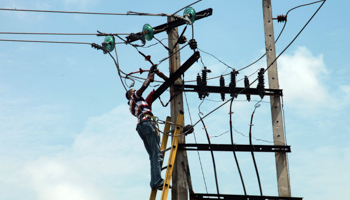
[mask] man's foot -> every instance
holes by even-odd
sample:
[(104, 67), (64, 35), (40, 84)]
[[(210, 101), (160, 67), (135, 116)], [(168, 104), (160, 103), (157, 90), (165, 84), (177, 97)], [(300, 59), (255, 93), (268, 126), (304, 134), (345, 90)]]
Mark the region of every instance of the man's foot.
[(163, 184), (158, 186), (157, 185), (156, 190), (162, 190), (163, 188)]
[(153, 189), (152, 187), (152, 190), (162, 190), (164, 184), (164, 180), (161, 180), (161, 182), (157, 187), (156, 185)]

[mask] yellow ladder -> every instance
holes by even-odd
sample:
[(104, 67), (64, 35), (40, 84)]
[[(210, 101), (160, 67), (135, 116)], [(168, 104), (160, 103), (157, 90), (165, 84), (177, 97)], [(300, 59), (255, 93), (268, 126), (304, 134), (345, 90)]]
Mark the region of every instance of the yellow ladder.
[[(183, 111), (179, 111), (176, 122), (175, 129), (173, 136), (172, 144), (170, 148), (170, 153), (167, 168), (166, 174), (164, 179), (164, 183), (162, 191), (161, 200), (166, 200), (168, 195), (170, 184), (171, 177), (173, 172), (173, 168), (177, 152), (179, 139), (179, 136), (181, 132), (181, 127), (183, 123)], [(164, 134), (163, 136), (161, 145), (160, 149), (163, 155), (163, 159), (164, 161), (164, 157), (168, 139), (168, 135)], [(150, 200), (155, 200), (157, 194), (157, 190), (151, 190)], [(164, 129), (164, 133), (169, 132), (170, 128), (170, 123), (166, 123)], [(172, 118), (168, 117), (167, 116), (166, 122), (170, 122)]]

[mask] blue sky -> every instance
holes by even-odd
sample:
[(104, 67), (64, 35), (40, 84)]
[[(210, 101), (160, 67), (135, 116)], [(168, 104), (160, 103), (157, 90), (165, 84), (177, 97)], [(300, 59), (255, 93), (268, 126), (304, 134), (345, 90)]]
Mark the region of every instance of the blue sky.
[[(113, 61), (110, 56), (82, 44), (60, 44), (5, 42), (0, 41), (0, 192), (2, 199), (11, 200), (27, 199), (34, 200), (146, 199), (149, 194), (149, 167), (147, 154), (135, 129), (136, 119), (128, 113), (124, 89), (121, 84)], [(288, 154), (292, 195), (309, 200), (344, 199), (349, 189), (350, 140), (349, 111), (350, 90), (349, 75), (350, 51), (346, 45), (350, 43), (348, 1), (328, 0), (303, 32), (278, 60), (280, 86), (284, 94), (285, 128), (288, 145), (291, 145), (292, 153)], [(213, 16), (194, 22), (194, 36), (200, 49), (210, 53), (234, 68), (239, 69), (253, 62), (263, 54), (265, 48), (262, 9), (262, 1), (212, 1), (204, 0), (192, 6), (197, 11), (213, 7)], [(96, 33), (96, 31), (119, 33), (138, 33), (146, 22), (154, 26), (167, 22), (165, 17), (85, 15), (0, 11), (0, 32)], [(184, 0), (163, 2), (159, 0), (143, 1), (137, 0), (132, 2), (89, 0), (32, 0), (1, 0), (0, 8), (10, 8), (122, 13), (129, 11), (171, 14), (195, 1)], [(199, 152), (205, 178), (204, 182), (197, 152), (188, 152), (194, 191), (200, 193), (216, 193), (210, 153)], [(217, 164), (220, 192), (230, 194), (244, 194), (234, 161), (232, 153), (214, 153)], [(233, 103), (233, 126), (237, 130), (234, 135), (236, 144), (248, 144), (250, 116), (259, 97), (254, 96), (252, 102), (246, 102), (243, 96)], [(281, 52), (291, 41), (318, 8), (320, 3), (294, 10), (289, 13), (286, 28), (276, 45), (277, 53)], [(253, 135), (260, 140), (253, 140), (254, 144), (271, 144), (272, 136), (269, 98), (265, 97), (254, 115)], [(213, 143), (229, 143), (229, 104), (204, 119)], [(277, 195), (277, 190), (274, 154), (257, 153), (256, 158), (261, 178), (264, 195)], [(201, 104), (197, 94), (187, 93), (189, 109), (185, 106), (185, 122), (190, 123), (189, 112), (193, 122), (197, 122), (199, 112), (206, 114), (222, 103), (219, 95), (212, 94)], [(122, 44), (116, 46), (121, 69), (127, 73), (150, 67), (132, 46)], [(40, 40), (101, 43), (105, 38), (94, 36), (55, 36), (0, 34), (0, 39)], [(237, 153), (249, 195), (259, 195), (259, 190), (250, 153)], [(213, 57), (201, 52), (202, 61), (212, 71), (209, 78), (229, 72), (228, 68)], [(293, 0), (272, 1), (273, 16), (284, 14), (291, 8), (311, 1)], [(166, 51), (160, 44), (149, 48), (139, 48), (144, 53), (151, 56), (156, 63), (168, 55)], [(252, 74), (251, 81), (257, 76), (256, 71), (260, 68), (266, 68), (266, 57), (256, 64), (240, 72), (238, 79)], [(162, 120), (170, 114), (170, 107), (163, 108), (158, 100), (153, 105), (153, 112)], [(202, 62), (197, 62), (185, 74), (185, 80), (193, 80), (203, 67)], [(197, 143), (206, 143), (205, 133), (200, 124), (195, 129)], [(181, 53), (181, 62), (185, 62), (192, 52), (187, 46)], [(158, 68), (168, 75), (168, 62), (164, 61)], [(274, 22), (275, 36), (281, 31), (283, 24)], [(188, 135), (187, 142), (194, 143), (194, 135)], [(165, 33), (155, 35), (159, 39), (168, 38)], [(170, 98), (166, 91), (162, 98), (163, 102)], [(191, 38), (191, 29), (187, 29), (185, 36)], [(215, 79), (208, 84), (218, 85), (219, 81)], [(149, 40), (146, 45), (157, 43)], [(238, 82), (238, 86), (243, 87), (243, 82)], [(137, 81), (135, 87), (141, 87)]]

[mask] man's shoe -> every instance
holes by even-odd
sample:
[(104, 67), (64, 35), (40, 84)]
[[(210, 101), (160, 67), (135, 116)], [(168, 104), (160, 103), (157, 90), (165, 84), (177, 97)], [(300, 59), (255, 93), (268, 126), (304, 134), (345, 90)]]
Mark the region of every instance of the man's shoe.
[(163, 184), (158, 186), (157, 185), (156, 190), (162, 190), (163, 188)]

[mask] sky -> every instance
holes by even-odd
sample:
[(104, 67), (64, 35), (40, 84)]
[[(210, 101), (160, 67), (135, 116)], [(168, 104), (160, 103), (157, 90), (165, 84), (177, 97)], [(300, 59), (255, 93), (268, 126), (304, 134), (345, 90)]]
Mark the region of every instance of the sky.
[[(120, 81), (114, 60), (108, 55), (85, 44), (39, 43), (0, 41), (0, 197), (5, 200), (44, 200), (147, 199), (150, 192), (149, 183), (150, 179), (148, 155), (135, 129), (137, 120), (129, 113), (124, 89)], [(349, 123), (350, 97), (350, 51), (347, 46), (350, 42), (349, 1), (328, 0), (291, 46), (284, 51), (322, 3), (317, 3), (290, 11), (285, 29), (276, 44), (276, 54), (284, 53), (277, 60), (280, 87), (283, 91), (284, 126), (287, 142), (293, 152), (287, 154), (292, 196), (312, 200), (345, 199), (348, 195), (350, 174), (346, 172), (350, 164), (350, 127)], [(202, 58), (185, 73), (185, 81), (195, 80), (205, 65), (210, 71), (208, 78), (231, 72), (231, 68), (240, 69), (255, 61), (264, 54), (265, 48), (262, 8), (262, 1), (214, 1), (204, 0), (192, 6), (197, 12), (212, 7), (214, 15), (194, 22), (193, 32), (189, 26), (184, 35), (190, 40), (194, 34)], [(166, 17), (156, 16), (127, 16), (68, 14), (9, 11), (0, 10), (0, 32), (55, 33), (137, 33), (147, 23), (154, 27), (166, 22)], [(129, 11), (172, 14), (194, 2), (189, 0), (171, 1), (152, 0), (148, 1), (72, 0), (1, 0), (0, 8), (7, 8), (116, 13), (125, 13)], [(188, 152), (188, 157), (193, 188), (196, 193), (216, 193), (212, 159), (209, 152)], [(226, 194), (244, 194), (232, 153), (228, 152), (214, 152), (220, 192)], [(249, 103), (242, 94), (233, 103), (234, 143), (239, 144), (248, 144), (250, 117), (260, 97), (255, 95)], [(204, 119), (212, 144), (230, 144), (229, 103), (225, 105)], [(193, 123), (223, 103), (219, 94), (211, 94), (202, 102), (196, 93), (187, 93), (184, 100), (185, 124)], [(269, 98), (265, 96), (255, 112), (252, 130), (254, 144), (272, 145), (273, 140)], [(278, 196), (274, 153), (255, 153), (264, 196)], [(127, 73), (149, 68), (150, 64), (130, 45), (118, 44), (111, 54), (119, 60), (120, 68)], [(0, 33), (0, 39), (15, 40), (36, 40), (95, 43), (101, 44), (105, 38), (94, 35), (40, 35), (6, 34)], [(259, 188), (250, 152), (239, 152), (237, 155), (247, 190), (248, 195), (259, 195)], [(292, 8), (313, 1), (297, 0), (272, 1), (273, 16), (285, 14)], [(157, 63), (169, 55), (164, 47), (160, 44), (138, 49), (147, 55), (151, 55), (152, 60)], [(248, 75), (251, 82), (257, 77), (257, 69), (266, 68), (266, 57), (237, 75), (238, 81)], [(202, 126), (200, 122), (195, 128), (195, 134), (186, 136), (187, 143), (208, 143)], [(164, 107), (158, 99), (153, 105), (153, 113), (163, 121), (170, 114), (170, 107)], [(181, 64), (194, 53), (188, 46), (181, 51)], [(158, 65), (161, 71), (168, 75), (169, 64), (167, 60)], [(274, 22), (275, 38), (282, 31), (283, 23)], [(161, 33), (154, 36), (167, 45), (167, 33)], [(219, 79), (213, 79), (207, 85), (219, 86)], [(170, 95), (166, 92), (160, 97), (165, 103)], [(155, 81), (146, 92), (158, 87), (159, 83)], [(145, 47), (158, 42), (154, 39), (147, 42)], [(135, 81), (135, 88), (140, 87), (142, 83)], [(241, 80), (236, 86), (244, 87)], [(128, 88), (132, 80), (126, 80)]]

